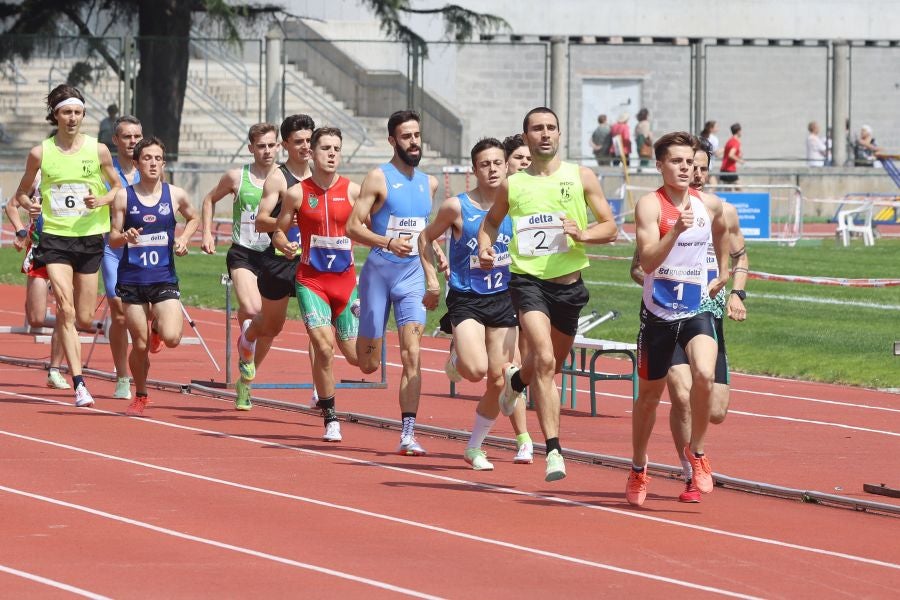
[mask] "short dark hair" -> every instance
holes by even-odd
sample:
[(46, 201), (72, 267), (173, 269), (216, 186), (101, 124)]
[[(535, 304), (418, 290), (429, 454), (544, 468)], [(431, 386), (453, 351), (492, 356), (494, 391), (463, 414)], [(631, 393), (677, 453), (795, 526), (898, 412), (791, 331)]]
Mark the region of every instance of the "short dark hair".
[(166, 149), (161, 139), (155, 136), (151, 136), (144, 138), (137, 143), (133, 151), (132, 159), (136, 162), (138, 162), (143, 149), (150, 146), (155, 145), (159, 146), (162, 149), (164, 160)]
[(490, 148), (495, 148), (504, 152), (504, 158), (506, 158), (506, 154), (504, 145), (498, 139), (491, 137), (480, 139), (472, 148), (470, 154), (473, 166), (475, 165), (476, 157), (481, 152)]
[(712, 160), (713, 150), (711, 142), (705, 138), (698, 138), (698, 147), (694, 152), (700, 151), (704, 152), (707, 156), (709, 163), (712, 164)]
[(124, 115), (117, 118), (114, 123), (114, 132), (117, 136), (119, 126), (123, 124), (131, 124), (135, 125), (142, 126), (141, 122), (136, 116), (130, 115)]
[(655, 156), (656, 160), (663, 160), (666, 156), (671, 146), (685, 146), (689, 147), (695, 152), (699, 147), (699, 143), (696, 137), (689, 133), (682, 131), (668, 133), (659, 138), (654, 145)]
[(389, 137), (394, 137), (394, 133), (397, 126), (409, 121), (416, 121), (417, 123), (421, 123), (421, 119), (418, 113), (414, 110), (405, 110), (397, 111), (390, 115), (387, 124), (387, 129)]
[(514, 151), (523, 146), (527, 146), (522, 134), (516, 134), (506, 137), (503, 141), (503, 145), (507, 161)]
[(730, 129), (732, 134), (735, 135), (740, 132), (742, 128), (740, 124), (741, 123), (735, 123), (733, 124), (732, 124)]
[(46, 98), (46, 102), (48, 109), (48, 113), (45, 119), (51, 124), (57, 126), (54, 107), (64, 100), (71, 98), (78, 98), (83, 104), (85, 100), (83, 95), (78, 88), (67, 84), (60, 84), (48, 93)]
[(277, 134), (277, 129), (274, 124), (264, 122), (253, 124), (249, 129), (248, 134), (248, 141), (252, 144), (260, 137), (268, 133), (273, 132)]
[(340, 129), (336, 127), (329, 127), (321, 127), (315, 130), (312, 135), (310, 145), (311, 148), (315, 148), (320, 138), (326, 136), (333, 136), (338, 137), (342, 142), (342, 133)]
[(647, 119), (649, 115), (649, 110), (646, 108), (641, 108), (638, 112), (635, 118), (639, 121), (643, 121)]
[(605, 114), (600, 114), (598, 117), (598, 124), (603, 124), (607, 122), (607, 115)]
[(559, 119), (557, 114), (551, 109), (547, 107), (541, 106), (532, 109), (526, 114), (523, 120), (523, 132), (527, 132), (530, 116), (534, 114), (549, 114), (553, 115), (555, 119), (557, 124), (557, 128), (559, 128)]
[(281, 125), (280, 130), (282, 140), (287, 140), (293, 132), (303, 130), (308, 130), (312, 133), (315, 129), (315, 125), (314, 121), (309, 115), (303, 114), (295, 114), (289, 116), (284, 119)]

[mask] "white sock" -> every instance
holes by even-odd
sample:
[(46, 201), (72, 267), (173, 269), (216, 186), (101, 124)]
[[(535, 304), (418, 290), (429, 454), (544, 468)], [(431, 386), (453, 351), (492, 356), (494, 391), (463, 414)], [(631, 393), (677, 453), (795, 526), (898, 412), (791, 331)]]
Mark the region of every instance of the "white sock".
[(692, 468), (691, 463), (687, 459), (682, 456), (681, 461), (683, 472), (683, 477), (686, 482), (692, 479)]
[(468, 443), (467, 448), (480, 448), (489, 432), (493, 426), (495, 419), (489, 419), (481, 415), (476, 412), (475, 419), (470, 437)]
[(49, 368), (49, 372), (50, 374), (55, 373), (53, 372), (59, 373), (60, 371), (59, 367), (51, 367)]

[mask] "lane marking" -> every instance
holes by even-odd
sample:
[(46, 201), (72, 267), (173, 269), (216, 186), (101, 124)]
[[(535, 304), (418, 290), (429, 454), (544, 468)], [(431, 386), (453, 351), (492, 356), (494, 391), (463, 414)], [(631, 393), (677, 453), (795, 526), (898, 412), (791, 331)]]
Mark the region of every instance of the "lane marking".
[(12, 575), (16, 576), (38, 583), (55, 588), (80, 596), (94, 600), (112, 600), (108, 597), (45, 577), (37, 575), (0, 564), (0, 571)]

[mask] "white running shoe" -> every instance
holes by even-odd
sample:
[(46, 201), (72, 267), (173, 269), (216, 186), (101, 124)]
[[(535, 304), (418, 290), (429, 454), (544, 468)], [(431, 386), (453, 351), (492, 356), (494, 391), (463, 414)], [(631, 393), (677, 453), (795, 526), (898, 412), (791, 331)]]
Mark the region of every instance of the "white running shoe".
[(530, 441), (518, 446), (518, 450), (513, 461), (516, 464), (533, 464), (533, 445)]
[(341, 429), (339, 421), (331, 421), (325, 425), (325, 431), (322, 440), (328, 442), (338, 442), (342, 441)]
[(511, 416), (515, 410), (516, 404), (525, 392), (517, 392), (512, 388), (511, 381), (512, 376), (521, 369), (511, 363), (507, 363), (503, 369), (504, 385), (503, 389), (500, 394), (498, 400), (500, 411), (505, 416)]
[(55, 389), (70, 389), (71, 386), (67, 383), (63, 375), (57, 370), (49, 371), (47, 381), (47, 387)]
[(462, 379), (462, 377), (458, 371), (455, 364), (455, 360), (457, 357), (455, 350), (451, 350), (448, 358), (445, 364), (444, 369), (446, 375), (450, 382), (455, 383), (459, 383)]
[(84, 384), (80, 384), (75, 391), (75, 407), (88, 407), (94, 405), (94, 399)]
[(401, 437), (401, 442), (398, 448), (397, 453), (401, 455), (412, 456), (423, 456), (427, 454), (424, 448), (419, 444), (414, 436), (409, 436), (405, 437)]
[(546, 466), (545, 481), (549, 482), (561, 480), (566, 477), (566, 471), (564, 458), (559, 451), (554, 449), (546, 457)]
[(113, 398), (126, 400), (131, 399), (131, 387), (130, 389), (131, 382), (129, 377), (118, 377), (114, 393)]
[(493, 464), (487, 460), (485, 451), (480, 448), (467, 448), (464, 455), (465, 461), (472, 466), (473, 470), (478, 471), (492, 471), (494, 468)]

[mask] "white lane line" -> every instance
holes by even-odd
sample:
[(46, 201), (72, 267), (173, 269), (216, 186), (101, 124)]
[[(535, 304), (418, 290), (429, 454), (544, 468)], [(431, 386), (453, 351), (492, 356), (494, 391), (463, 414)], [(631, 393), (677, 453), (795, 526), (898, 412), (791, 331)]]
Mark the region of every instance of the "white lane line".
[(900, 409), (894, 408), (847, 402), (791, 395), (741, 389), (732, 387), (730, 391), (756, 395), (765, 396), (775, 398), (797, 400), (808, 402), (827, 404), (846, 407), (900, 413)]
[(283, 557), (181, 532), (81, 505), (60, 500), (5, 486), (0, 485), (0, 491), (32, 499), (83, 512), (107, 519), (127, 524), (177, 538), (195, 542), (307, 570), (418, 598), (433, 599), (441, 598), (427, 594), (344, 572), (294, 560)]
[[(467, 485), (486, 490), (526, 497), (532, 499), (549, 500), (558, 503), (682, 528), (816, 554), (839, 558), (857, 562), (900, 570), (900, 564), (891, 563), (869, 558), (766, 538), (672, 520), (661, 517), (587, 503), (565, 498), (524, 491), (478, 482), (384, 464), (368, 460), (287, 445), (256, 438), (236, 435), (148, 418), (132, 420), (143, 423), (161, 426), (247, 442), (268, 447), (278, 448), (313, 456), (323, 457), (365, 466), (376, 467), (413, 476), (461, 485)], [(2, 394), (36, 400), (59, 405), (72, 406), (66, 403), (40, 397), (0, 390)], [(110, 415), (116, 415), (120, 413), (91, 408), (83, 410)], [(25, 436), (0, 430), (0, 434), (29, 439)], [(38, 442), (56, 446), (55, 442), (30, 438)]]
[[(137, 466), (216, 484), (319, 506), (426, 530), (480, 543), (487, 544), (576, 564), (690, 588), (738, 598), (754, 598), (754, 597), (709, 586), (633, 570), (521, 545), (449, 529), (425, 523), (307, 497), (239, 483), (167, 467), (98, 452), (79, 447), (4, 431), (0, 431), (0, 435), (21, 439)], [(62, 501), (53, 501), (65, 506), (78, 507)], [(103, 512), (88, 508), (88, 512), (99, 514)], [(132, 522), (123, 516), (115, 519)], [(270, 444), (270, 446), (282, 446), (279, 444)], [(38, 499), (47, 500), (42, 495)], [(7, 489), (0, 485), (0, 490)]]
[(745, 412), (734, 410), (729, 410), (729, 414), (735, 414), (759, 418), (785, 421), (838, 428), (877, 434), (896, 437), (900, 437), (900, 433), (891, 431), (874, 429), (863, 427), (850, 425), (839, 423), (797, 418), (784, 416)]
[(16, 576), (38, 583), (65, 591), (80, 596), (94, 600), (110, 600), (110, 598), (99, 594), (51, 579), (23, 571), (0, 564), (0, 571), (12, 575)]

